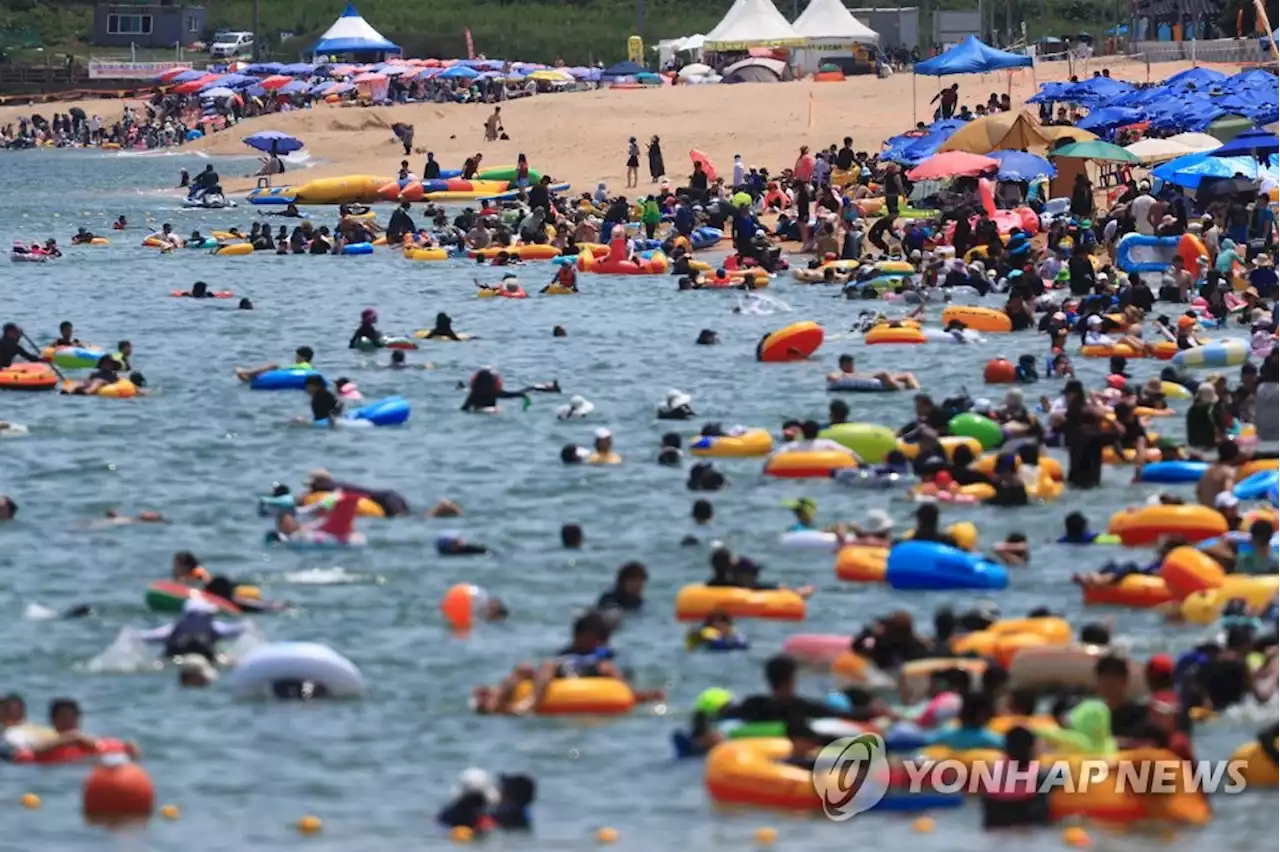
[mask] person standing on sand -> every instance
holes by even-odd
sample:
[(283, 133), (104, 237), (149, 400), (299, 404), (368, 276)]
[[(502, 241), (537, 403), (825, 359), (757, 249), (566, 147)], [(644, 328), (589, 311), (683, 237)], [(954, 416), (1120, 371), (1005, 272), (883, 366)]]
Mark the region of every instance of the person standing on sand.
[(496, 107), (485, 123), (485, 141), (497, 141), (500, 135), (504, 130), (502, 124), (500, 107)]
[(647, 150), (651, 179), (653, 183), (657, 183), (665, 174), (665, 166), (661, 149), (659, 136), (652, 137)]
[(628, 157), (626, 163), (626, 188), (638, 187), (639, 147), (635, 136), (629, 138), (628, 149)]
[(929, 104), (939, 103), (938, 116), (942, 119), (949, 119), (954, 116), (958, 100), (958, 84), (953, 84), (950, 88), (942, 90), (935, 95)]

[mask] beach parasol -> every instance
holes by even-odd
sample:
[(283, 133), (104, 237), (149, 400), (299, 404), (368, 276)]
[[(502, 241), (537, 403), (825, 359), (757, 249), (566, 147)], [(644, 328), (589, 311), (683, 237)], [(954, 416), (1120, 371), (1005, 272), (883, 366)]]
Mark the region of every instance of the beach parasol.
[[(177, 78), (184, 74), (191, 73), (195, 74), (195, 77), (185, 78), (188, 79), (195, 79), (202, 75), (200, 72), (193, 72), (192, 69), (185, 67), (176, 67), (167, 69), (159, 74), (154, 78), (154, 82), (161, 85), (166, 85), (172, 83)], [(185, 80), (179, 82), (185, 82)]]
[(1165, 141), (1177, 144), (1191, 151), (1204, 151), (1216, 149), (1221, 146), (1222, 142), (1209, 134), (1196, 132), (1183, 132), (1170, 137)]
[(204, 99), (221, 99), (237, 97), (237, 93), (226, 87), (213, 87), (200, 92), (199, 96)]
[(703, 172), (706, 174), (708, 182), (714, 182), (717, 177), (717, 171), (713, 162), (702, 152), (697, 149), (690, 149), (689, 156), (693, 162), (702, 164)]
[(287, 75), (275, 75), (264, 78), (259, 84), (261, 88), (268, 91), (281, 88), (293, 82), (293, 78)]
[(1253, 156), (1217, 157), (1217, 151), (1190, 154), (1164, 164), (1153, 170), (1152, 175), (1173, 184), (1189, 188), (1197, 188), (1203, 179), (1228, 179), (1238, 175), (1249, 181), (1255, 181), (1277, 177), (1277, 159), (1274, 154), (1264, 166)]
[(262, 130), (241, 139), (246, 145), (259, 151), (280, 154), (296, 151), (304, 147), (303, 142), (295, 137), (279, 131), (269, 130)]
[(542, 69), (534, 71), (528, 75), (528, 79), (557, 83), (562, 82), (573, 82), (573, 77), (565, 71), (554, 69)]
[(205, 75), (182, 83), (174, 87), (173, 91), (178, 94), (193, 94), (208, 85), (215, 79), (217, 75)]
[(1143, 164), (1154, 164), (1169, 161), (1193, 152), (1192, 150), (1170, 139), (1152, 138), (1146, 138), (1125, 147), (1125, 150), (1137, 157)]
[(1230, 157), (1272, 154), (1280, 152), (1280, 139), (1276, 134), (1259, 129), (1253, 129), (1240, 134), (1211, 152), (1210, 157)]
[(294, 80), (275, 91), (280, 95), (285, 95), (304, 94), (310, 91), (310, 84), (302, 80)]
[(1139, 163), (1138, 157), (1121, 147), (1101, 140), (1091, 140), (1091, 141), (1071, 143), (1050, 152), (1051, 157), (1067, 157), (1110, 162)]
[(480, 72), (468, 66), (458, 64), (449, 67), (438, 75), (438, 79), (454, 79), (469, 80), (479, 77)]
[(1000, 162), (990, 157), (973, 154), (963, 151), (948, 151), (931, 157), (906, 174), (911, 181), (928, 180), (937, 180), (961, 176), (975, 176), (984, 172), (998, 168)]
[(357, 75), (352, 81), (354, 83), (361, 83), (378, 82), (386, 79), (385, 75), (373, 72), (368, 72)]
[(997, 179), (1009, 181), (1029, 181), (1041, 176), (1051, 178), (1057, 175), (1057, 169), (1044, 158), (1034, 154), (1020, 151), (999, 150), (990, 152), (987, 156), (998, 161)]

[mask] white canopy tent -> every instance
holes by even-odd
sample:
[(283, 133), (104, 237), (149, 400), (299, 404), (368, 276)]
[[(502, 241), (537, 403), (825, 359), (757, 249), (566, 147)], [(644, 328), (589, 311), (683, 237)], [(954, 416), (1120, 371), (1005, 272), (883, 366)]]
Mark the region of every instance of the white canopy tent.
[(770, 0), (736, 0), (722, 20), (706, 35), (704, 49), (708, 51), (742, 51), (754, 47), (798, 47), (804, 44), (804, 39), (776, 8)]
[(829, 57), (849, 57), (854, 51), (854, 45), (877, 45), (879, 38), (878, 34), (855, 18), (840, 0), (812, 0), (794, 23), (794, 27), (805, 39), (804, 48), (796, 53), (794, 60), (798, 73), (812, 73), (818, 71), (824, 60)]

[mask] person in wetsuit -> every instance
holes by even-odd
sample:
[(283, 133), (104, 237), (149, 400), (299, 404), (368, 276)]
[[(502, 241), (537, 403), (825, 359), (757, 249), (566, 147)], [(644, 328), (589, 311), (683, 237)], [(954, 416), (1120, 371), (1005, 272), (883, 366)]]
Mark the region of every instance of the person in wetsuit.
[(312, 375), (306, 379), (304, 387), (311, 398), (310, 404), (314, 422), (328, 421), (329, 426), (334, 425), (338, 416), (342, 413), (343, 407), (341, 403), (333, 393), (325, 387), (324, 379), (318, 375)]
[(180, 657), (188, 655), (202, 655), (211, 662), (216, 662), (217, 652), (216, 646), (219, 641), (240, 636), (248, 627), (243, 623), (229, 623), (216, 620), (218, 608), (199, 595), (193, 595), (184, 603), (181, 616), (171, 624), (143, 633), (141, 637), (143, 641), (151, 643), (164, 642), (163, 657)]
[(448, 339), (461, 342), (462, 338), (453, 330), (451, 317), (447, 313), (439, 312), (436, 317), (434, 327), (425, 335), (425, 339)]
[(348, 349), (354, 349), (361, 348), (367, 342), (379, 347), (383, 345), (383, 336), (374, 325), (378, 318), (377, 312), (371, 308), (362, 310), (360, 325), (350, 339)]
[(15, 359), (20, 358), (33, 363), (37, 363), (41, 360), (38, 354), (32, 354), (22, 347), (23, 329), (14, 323), (5, 323), (0, 338), (0, 368), (11, 367)]

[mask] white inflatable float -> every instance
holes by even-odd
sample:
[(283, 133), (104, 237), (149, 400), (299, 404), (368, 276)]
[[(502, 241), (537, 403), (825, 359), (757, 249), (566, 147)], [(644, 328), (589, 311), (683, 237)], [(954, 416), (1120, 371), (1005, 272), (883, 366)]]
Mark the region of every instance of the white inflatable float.
[(273, 697), (273, 683), (281, 681), (295, 681), (308, 682), (324, 687), (329, 697), (346, 698), (362, 696), (366, 688), (361, 673), (350, 660), (323, 644), (308, 642), (282, 642), (259, 646), (248, 652), (230, 673), (228, 681), (233, 694), (238, 698), (254, 698)]

